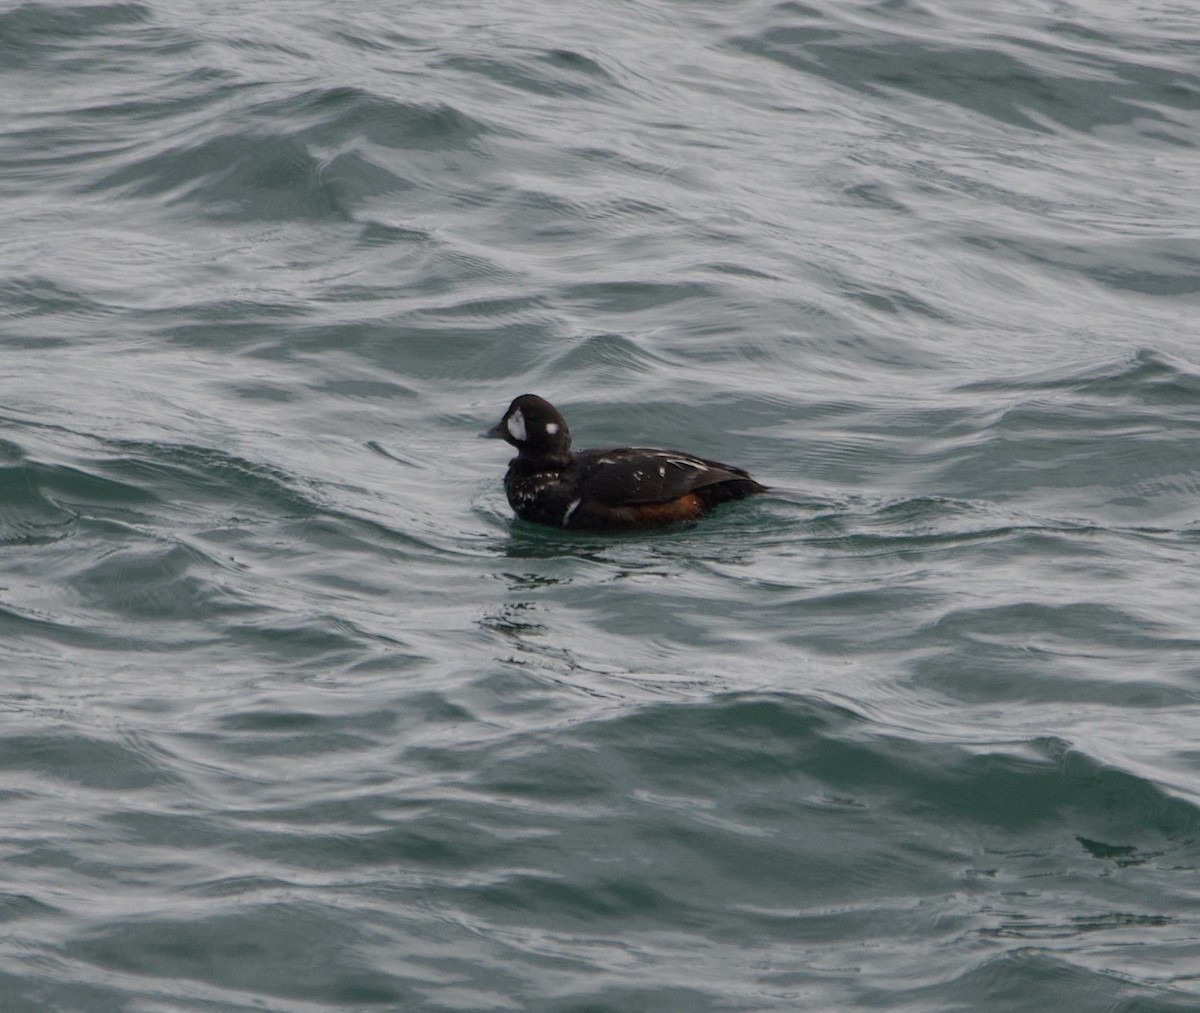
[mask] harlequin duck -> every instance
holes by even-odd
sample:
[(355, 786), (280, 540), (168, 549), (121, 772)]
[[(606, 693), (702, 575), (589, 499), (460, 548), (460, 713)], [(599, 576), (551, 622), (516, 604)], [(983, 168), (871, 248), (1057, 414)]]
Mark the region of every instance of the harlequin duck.
[(717, 504), (767, 491), (742, 469), (680, 452), (641, 448), (571, 451), (571, 437), (563, 416), (546, 399), (526, 393), (514, 400), (498, 424), (480, 436), (502, 439), (517, 448), (518, 456), (510, 461), (504, 484), (509, 504), (521, 520), (577, 530), (610, 530), (654, 528), (694, 520)]

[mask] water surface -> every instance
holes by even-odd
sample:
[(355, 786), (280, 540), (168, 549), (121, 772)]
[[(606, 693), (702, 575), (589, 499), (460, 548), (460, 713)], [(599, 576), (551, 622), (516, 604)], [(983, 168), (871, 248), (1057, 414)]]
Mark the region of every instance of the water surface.
[[(1171, 3), (790, 3), (444, 4), (430, 9), (298, 2), (261, 4), (0, 3), (0, 85), (10, 111), (0, 132), (0, 690), (2, 993), (11, 1011), (457, 1010), (604, 1011), (1194, 1009), (1200, 998), (1200, 640), (1197, 636), (1200, 458), (1196, 165), (1200, 38), (1192, 12)], [(744, 466), (776, 491), (654, 537), (561, 534), (514, 522), (500, 489), (505, 453), (475, 436), (525, 390), (556, 401), (580, 444), (674, 446)]]

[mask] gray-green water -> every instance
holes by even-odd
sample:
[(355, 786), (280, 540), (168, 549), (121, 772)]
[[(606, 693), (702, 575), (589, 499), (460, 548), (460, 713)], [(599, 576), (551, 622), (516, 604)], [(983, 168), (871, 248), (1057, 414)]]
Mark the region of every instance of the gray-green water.
[[(0, 2), (0, 855), (0, 1008), (6, 1011), (403, 1011), (1194, 1010), (1200, 1002), (1200, 414), (1198, 161), (1200, 20), (1187, 4), (1029, 1), (1015, 4), (680, 2), (389, 5)], [(474, 436), (527, 389), (558, 402), (580, 444), (674, 446), (745, 466), (778, 492), (723, 509), (694, 528), (651, 537), (566, 536), (514, 523), (501, 493), (504, 449)]]

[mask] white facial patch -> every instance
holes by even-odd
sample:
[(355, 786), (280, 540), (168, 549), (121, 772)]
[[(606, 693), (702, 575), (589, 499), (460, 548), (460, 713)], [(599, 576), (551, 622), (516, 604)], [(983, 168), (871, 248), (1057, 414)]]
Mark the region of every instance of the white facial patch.
[(527, 435), (524, 417), (521, 410), (517, 409), (507, 420), (506, 426), (513, 439), (518, 442), (522, 442), (526, 441)]
[(559, 431), (559, 427), (557, 423), (550, 422), (546, 424), (546, 432), (551, 435), (557, 434)]

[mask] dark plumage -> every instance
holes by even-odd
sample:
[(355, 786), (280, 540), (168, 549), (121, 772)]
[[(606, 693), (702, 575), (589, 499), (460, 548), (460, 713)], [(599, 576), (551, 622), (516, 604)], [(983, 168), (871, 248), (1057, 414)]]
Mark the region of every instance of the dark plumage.
[(745, 470), (676, 451), (642, 448), (571, 451), (571, 437), (563, 416), (547, 400), (527, 393), (515, 399), (499, 423), (481, 436), (503, 439), (518, 449), (518, 456), (510, 461), (504, 484), (509, 503), (518, 517), (527, 521), (571, 529), (596, 530), (653, 528), (696, 519), (714, 505), (766, 491)]

